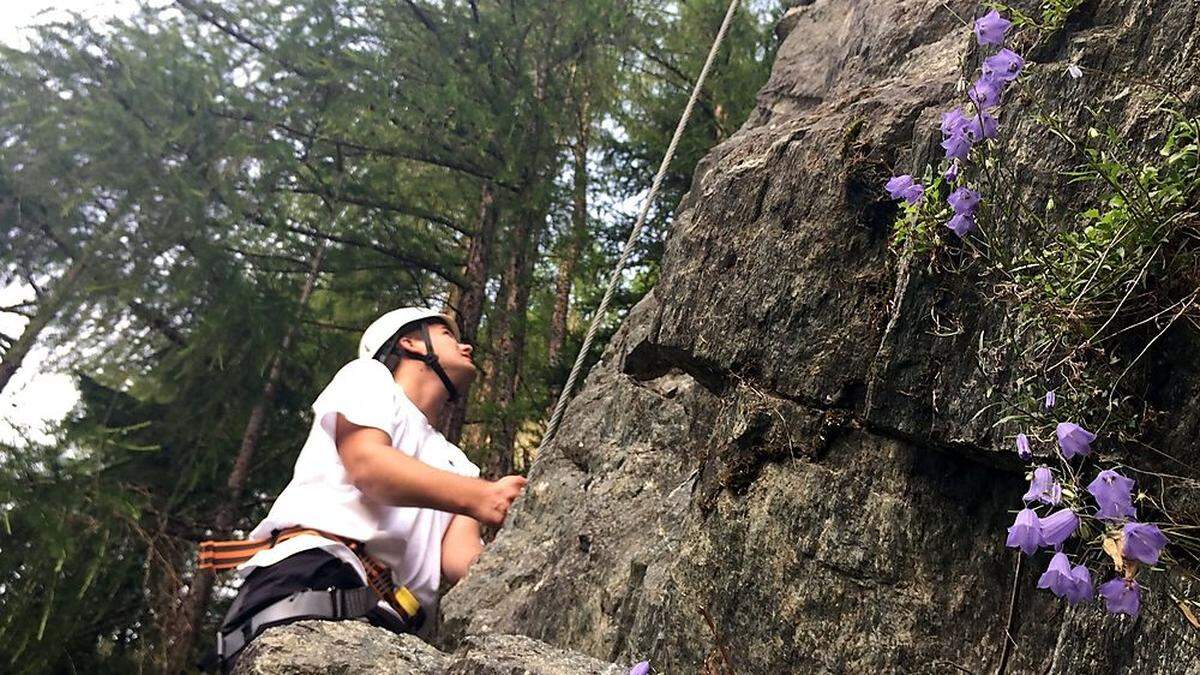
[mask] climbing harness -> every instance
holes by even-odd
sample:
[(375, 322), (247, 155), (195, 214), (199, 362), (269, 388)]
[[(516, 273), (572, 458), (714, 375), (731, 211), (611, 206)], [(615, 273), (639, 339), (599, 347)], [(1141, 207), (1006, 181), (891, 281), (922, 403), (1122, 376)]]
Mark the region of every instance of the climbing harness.
[(378, 595), (369, 586), (355, 589), (342, 589), (298, 591), (257, 611), (232, 631), (217, 633), (216, 658), (223, 663), (235, 656), (251, 641), (267, 628), (308, 619), (331, 620), (345, 620), (365, 617), (377, 608)]
[(726, 13), (672, 137), (649, 192), (643, 202), (636, 221), (624, 245), (621, 255), (611, 276), (603, 298), (595, 313), (567, 380), (561, 391), (546, 430), (534, 456), (534, 463), (538, 462), (545, 448), (555, 435), (574, 385), (601, 321), (605, 315), (610, 301), (635, 243), (643, 230), (647, 215), (675, 153), (678, 144), (689, 120), (711, 66), (728, 31), (741, 0), (731, 0)]
[(389, 569), (366, 552), (363, 542), (323, 531), (304, 527), (293, 527), (274, 531), (271, 538), (262, 540), (244, 540), (206, 541), (200, 543), (198, 554), (198, 568), (218, 572), (232, 569), (249, 560), (256, 554), (294, 537), (305, 535), (315, 535), (343, 544), (357, 556), (366, 571), (368, 585), (357, 589), (308, 590), (295, 593), (258, 610), (230, 631), (217, 632), (217, 656), (223, 661), (234, 655), (267, 627), (304, 619), (350, 619), (363, 617), (375, 611), (379, 601), (383, 600), (400, 616), (399, 621), (380, 612), (374, 616), (390, 623), (387, 627), (395, 632), (414, 632), (424, 623), (425, 613), (418, 600), (406, 586), (395, 586)]
[(378, 596), (404, 617), (416, 617), (421, 611), (419, 601), (405, 586), (395, 587), (389, 569), (366, 552), (363, 542), (323, 531), (309, 528), (292, 527), (274, 532), (271, 538), (263, 540), (245, 540), (205, 541), (200, 543), (198, 554), (198, 569), (211, 569), (218, 572), (235, 568), (261, 551), (269, 549), (282, 542), (300, 535), (315, 535), (343, 544), (357, 556), (366, 570), (368, 583)]

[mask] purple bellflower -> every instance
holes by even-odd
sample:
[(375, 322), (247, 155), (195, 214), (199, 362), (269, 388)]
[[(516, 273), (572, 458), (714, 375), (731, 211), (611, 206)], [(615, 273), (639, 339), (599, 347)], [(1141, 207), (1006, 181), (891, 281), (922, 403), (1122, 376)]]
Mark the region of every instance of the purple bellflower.
[(1076, 530), (1079, 524), (1078, 517), (1068, 508), (1064, 508), (1046, 517), (1041, 520), (1041, 533), (1043, 545), (1053, 547), (1057, 550)]
[(946, 158), (962, 162), (967, 160), (971, 146), (970, 140), (963, 133), (958, 133), (944, 139), (940, 146), (944, 148)]
[(979, 193), (966, 187), (959, 187), (948, 197), (947, 201), (952, 208), (955, 214), (959, 214), (972, 215), (977, 207), (980, 200)]
[(1020, 459), (1024, 461), (1028, 461), (1032, 460), (1033, 455), (1027, 435), (1023, 433), (1019, 433), (1016, 437), (1017, 452)]
[(1007, 31), (1012, 26), (1011, 22), (1003, 18), (995, 9), (975, 21), (974, 30), (979, 44), (997, 46), (1003, 44)]
[(1000, 79), (1008, 82), (1015, 80), (1023, 68), (1025, 61), (1021, 56), (1009, 49), (1005, 48), (985, 59), (982, 68), (982, 72), (985, 77)]
[(1005, 82), (1002, 80), (985, 76), (975, 81), (968, 91), (968, 97), (982, 110), (993, 108), (1000, 104)]
[(1038, 588), (1047, 589), (1057, 596), (1066, 599), (1071, 605), (1091, 600), (1094, 596), (1094, 590), (1090, 573), (1086, 566), (1080, 565), (1072, 567), (1065, 553), (1058, 552), (1052, 558), (1047, 570), (1041, 576), (1037, 584)]
[(1047, 410), (1051, 409), (1055, 406), (1056, 402), (1056, 396), (1054, 390), (1048, 390), (1045, 396), (1044, 406)]
[(1068, 602), (1072, 604), (1077, 604), (1083, 602), (1090, 601), (1094, 598), (1095, 590), (1090, 572), (1086, 566), (1082, 565), (1078, 565), (1073, 568), (1071, 572), (1072, 586), (1066, 595)]
[(1117, 577), (1099, 586), (1099, 594), (1105, 599), (1107, 612), (1115, 614), (1123, 613), (1133, 617), (1137, 617), (1140, 607), (1140, 587), (1136, 580)]
[(1087, 486), (1087, 490), (1093, 497), (1100, 508), (1097, 517), (1106, 520), (1117, 520), (1136, 517), (1136, 512), (1132, 504), (1132, 490), (1134, 486), (1134, 481), (1112, 470), (1104, 470)]
[(918, 203), (923, 195), (924, 191), (924, 187), (920, 184), (915, 184), (903, 192), (902, 196), (906, 203), (912, 205)]
[(924, 187), (915, 181), (914, 177), (907, 175), (895, 176), (888, 181), (885, 186), (890, 196), (894, 199), (903, 199), (910, 204), (914, 204), (919, 201), (924, 191)]
[(1096, 517), (1102, 520), (1119, 521), (1131, 518), (1136, 518), (1136, 508), (1129, 503), (1121, 502), (1108, 502), (1101, 505), (1101, 509), (1097, 512)]
[(634, 665), (629, 672), (629, 675), (648, 675), (650, 668), (649, 661), (643, 661)]
[(893, 198), (897, 199), (901, 198), (903, 191), (915, 184), (914, 178), (910, 175), (905, 174), (903, 175), (894, 176), (885, 184), (885, 188)]
[(1152, 565), (1157, 563), (1162, 549), (1169, 541), (1156, 525), (1130, 522), (1123, 527), (1123, 535), (1122, 556), (1129, 559)]
[(1077, 424), (1064, 422), (1057, 425), (1056, 433), (1063, 457), (1068, 460), (1078, 455), (1086, 456), (1091, 453), (1090, 444), (1096, 440), (1096, 436)]
[(961, 107), (942, 114), (940, 128), (944, 137), (956, 136), (961, 134), (965, 126), (969, 123), (969, 119), (964, 113)]
[(1066, 597), (1068, 593), (1074, 591), (1075, 582), (1071, 575), (1071, 566), (1066, 554), (1058, 551), (1052, 558), (1047, 569), (1040, 577), (1037, 583), (1038, 588), (1050, 590), (1055, 595), (1059, 597)]
[(1025, 508), (1017, 514), (1014, 524), (1008, 528), (1008, 536), (1006, 542), (1006, 547), (1019, 548), (1027, 555), (1032, 555), (1042, 543), (1040, 520), (1036, 513), (1031, 509)]
[(977, 226), (972, 216), (967, 214), (957, 214), (945, 224), (961, 238), (966, 238), (964, 237)]
[(958, 161), (952, 161), (944, 174), (944, 179), (949, 183), (953, 183), (957, 181), (959, 175), (960, 167)]
[(1131, 502), (1131, 496), (1135, 481), (1118, 473), (1112, 469), (1100, 471), (1096, 478), (1088, 485), (1087, 489), (1099, 502), (1114, 501), (1122, 501)]
[(1026, 503), (1038, 501), (1048, 505), (1057, 505), (1061, 500), (1061, 487), (1054, 479), (1051, 471), (1048, 467), (1042, 466), (1035, 470), (1028, 490), (1022, 498)]
[(964, 135), (973, 143), (988, 139), (995, 138), (998, 131), (998, 123), (995, 117), (988, 112), (984, 111), (975, 116), (971, 117), (967, 124), (963, 130)]

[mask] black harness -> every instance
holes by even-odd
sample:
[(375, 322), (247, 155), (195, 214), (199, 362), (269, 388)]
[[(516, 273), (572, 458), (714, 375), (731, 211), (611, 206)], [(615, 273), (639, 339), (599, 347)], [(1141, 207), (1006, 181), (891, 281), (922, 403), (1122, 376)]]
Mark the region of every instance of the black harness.
[(349, 564), (324, 550), (318, 548), (299, 552), (269, 566), (254, 569), (245, 580), (217, 632), (216, 649), (207, 653), (196, 665), (202, 670), (229, 673), (234, 669), (244, 647), (268, 628), (307, 619), (330, 620), (366, 619), (370, 623), (396, 633), (414, 633), (422, 627), (426, 618), (424, 608), (418, 607), (415, 614), (407, 614), (407, 610), (394, 614), (381, 608), (379, 592), (369, 584), (364, 586), (358, 573)]
[(432, 369), (442, 382), (448, 393), (450, 401), (455, 401), (458, 397), (457, 389), (442, 367), (434, 350), (428, 327), (427, 321), (422, 321), (419, 326), (422, 338), (426, 346), (426, 354), (421, 354), (401, 349), (398, 345), (400, 337), (411, 328), (407, 325), (402, 327), (393, 334), (376, 353), (373, 358), (382, 362), (388, 367), (389, 371), (394, 371), (400, 360), (406, 355), (412, 358), (419, 360)]

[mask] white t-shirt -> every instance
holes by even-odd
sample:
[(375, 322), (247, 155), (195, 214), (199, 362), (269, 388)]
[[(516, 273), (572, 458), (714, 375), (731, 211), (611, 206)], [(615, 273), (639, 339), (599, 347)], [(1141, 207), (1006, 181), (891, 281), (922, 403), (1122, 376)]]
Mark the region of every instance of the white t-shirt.
[[(469, 477), (477, 477), (480, 471), (459, 448), (445, 439), (407, 397), (385, 365), (376, 360), (359, 358), (342, 367), (312, 405), (315, 416), (310, 434), (297, 459), (292, 480), (276, 500), (266, 518), (248, 535), (252, 539), (270, 538), (272, 530), (303, 526), (366, 542), (367, 553), (392, 569), (394, 583), (406, 586), (427, 609), (435, 604), (441, 575), (441, 540), (454, 514), (427, 508), (389, 506), (373, 501), (350, 482), (334, 442), (337, 412), (356, 425), (380, 429), (389, 434), (392, 447), (432, 466)], [(357, 557), (344, 545), (321, 536), (301, 535), (259, 553), (238, 568), (246, 576), (252, 568), (270, 565), (301, 551), (320, 547), (353, 565), (365, 581), (367, 575)]]

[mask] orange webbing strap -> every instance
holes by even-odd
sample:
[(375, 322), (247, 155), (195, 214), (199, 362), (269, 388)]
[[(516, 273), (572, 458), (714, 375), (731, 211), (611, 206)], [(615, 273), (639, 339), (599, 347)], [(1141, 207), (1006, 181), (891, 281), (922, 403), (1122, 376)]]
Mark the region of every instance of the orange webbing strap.
[(328, 535), (317, 530), (296, 527), (279, 531), (273, 538), (261, 540), (248, 540), (204, 541), (199, 544), (198, 557), (198, 569), (212, 569), (219, 572), (235, 568), (259, 552), (269, 549), (281, 542), (294, 537), (306, 534), (328, 537)]
[(395, 588), (389, 568), (366, 553), (365, 548), (360, 541), (314, 529), (299, 527), (293, 527), (278, 531), (271, 539), (249, 540), (204, 541), (199, 544), (198, 557), (198, 569), (211, 569), (218, 572), (235, 568), (261, 551), (269, 549), (282, 542), (300, 535), (314, 535), (336, 541), (348, 547), (361, 561), (365, 569), (369, 586), (391, 606), (409, 617), (415, 616), (419, 610), (419, 602), (406, 587)]

